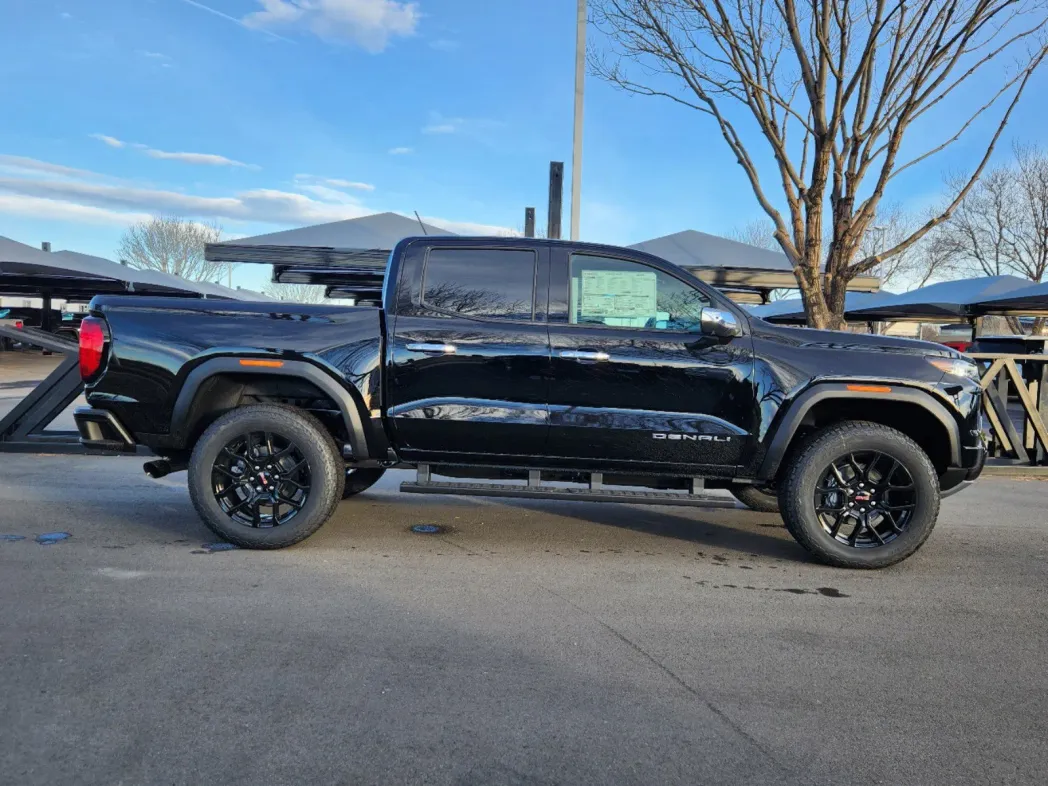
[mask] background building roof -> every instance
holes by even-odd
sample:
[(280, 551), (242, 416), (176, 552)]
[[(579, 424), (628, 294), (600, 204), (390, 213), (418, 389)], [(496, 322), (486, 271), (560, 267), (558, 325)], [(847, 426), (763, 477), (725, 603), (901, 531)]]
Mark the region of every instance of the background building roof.
[(351, 249), (379, 249), (390, 250), (403, 238), (422, 234), (437, 235), (450, 235), (455, 234), (392, 212), (386, 212), (362, 217), (227, 241), (216, 245), (246, 246), (251, 245), (271, 245), (304, 246)]
[(663, 258), (682, 267), (696, 267), (711, 268), (724, 267), (771, 270), (792, 272), (792, 266), (786, 256), (781, 252), (764, 249), (733, 240), (693, 230), (686, 230), (676, 233), (644, 241), (629, 247)]

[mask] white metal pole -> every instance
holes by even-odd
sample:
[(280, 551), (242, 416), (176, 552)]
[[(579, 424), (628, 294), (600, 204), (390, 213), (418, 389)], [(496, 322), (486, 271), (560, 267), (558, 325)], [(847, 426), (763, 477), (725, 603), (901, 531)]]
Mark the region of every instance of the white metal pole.
[(586, 32), (587, 4), (585, 0), (577, 0), (576, 60), (575, 67), (574, 122), (573, 140), (571, 216), (570, 236), (573, 241), (579, 239), (580, 221), (580, 209), (583, 127)]

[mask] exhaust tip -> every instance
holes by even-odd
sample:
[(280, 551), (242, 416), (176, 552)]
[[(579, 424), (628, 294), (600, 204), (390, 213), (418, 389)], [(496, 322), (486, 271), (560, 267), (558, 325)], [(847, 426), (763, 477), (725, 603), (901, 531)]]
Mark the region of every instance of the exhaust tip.
[(143, 469), (148, 476), (154, 479), (162, 478), (171, 473), (172, 469), (170, 462), (166, 460), (158, 460), (147, 462), (143, 465)]

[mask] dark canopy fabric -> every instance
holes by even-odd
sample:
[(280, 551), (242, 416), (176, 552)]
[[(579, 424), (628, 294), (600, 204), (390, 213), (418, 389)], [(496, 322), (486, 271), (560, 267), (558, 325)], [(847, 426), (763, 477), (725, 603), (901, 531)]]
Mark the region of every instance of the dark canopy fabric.
[(72, 251), (64, 250), (46, 254), (61, 261), (65, 265), (89, 272), (99, 273), (132, 285), (135, 292), (169, 293), (176, 294), (197, 295), (208, 294), (198, 282), (191, 282), (163, 272), (132, 268), (104, 258)]
[(103, 258), (70, 251), (45, 252), (5, 237), (0, 237), (0, 290), (11, 293), (32, 294), (47, 292), (53, 295), (69, 298), (87, 298), (95, 294), (136, 292), (143, 293), (194, 296), (206, 294), (205, 290), (195, 284), (164, 273), (134, 269)]
[(1027, 287), (1029, 281), (1013, 276), (1004, 275), (945, 282), (924, 287), (902, 294), (884, 293), (873, 297), (855, 308), (846, 308), (845, 318), (852, 321), (965, 318), (973, 315), (976, 304)]
[(982, 300), (972, 305), (972, 310), (980, 314), (994, 314), (1035, 315), (1048, 313), (1048, 282), (1033, 284), (1026, 282), (1027, 286), (1013, 290), (1004, 294)]
[(0, 291), (12, 293), (35, 293), (46, 289), (58, 292), (81, 289), (87, 286), (98, 287), (98, 291), (122, 291), (126, 288), (121, 281), (98, 271), (92, 271), (77, 263), (58, 260), (48, 253), (0, 235)]
[[(754, 307), (749, 309), (750, 313), (770, 322), (789, 324), (803, 324), (807, 322), (801, 298), (792, 298)], [(871, 301), (880, 298), (880, 294), (857, 292), (851, 292), (846, 294), (845, 307), (846, 314), (851, 310), (861, 308)]]

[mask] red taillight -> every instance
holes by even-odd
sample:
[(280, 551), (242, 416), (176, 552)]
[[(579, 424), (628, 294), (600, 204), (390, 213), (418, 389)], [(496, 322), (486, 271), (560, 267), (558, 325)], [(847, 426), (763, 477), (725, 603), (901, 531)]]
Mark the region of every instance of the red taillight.
[(79, 361), (81, 376), (85, 381), (90, 379), (98, 372), (102, 365), (107, 335), (105, 324), (100, 319), (93, 317), (87, 317), (81, 322), (79, 337)]
[(14, 327), (17, 329), (23, 329), (24, 325), (24, 321), (19, 320), (14, 323)]

